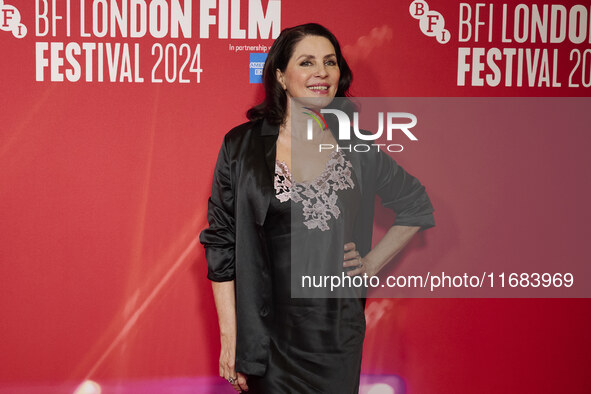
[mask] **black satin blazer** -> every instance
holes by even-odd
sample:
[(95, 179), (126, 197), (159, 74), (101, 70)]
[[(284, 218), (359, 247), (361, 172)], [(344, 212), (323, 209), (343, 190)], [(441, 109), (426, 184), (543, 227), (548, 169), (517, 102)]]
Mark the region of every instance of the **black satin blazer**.
[[(266, 370), (269, 341), (269, 325), (271, 317), (272, 292), (267, 249), (263, 226), (271, 199), (274, 195), (274, 177), (276, 153), (276, 144), (279, 128), (264, 121), (247, 122), (232, 129), (224, 138), (214, 172), (211, 196), (208, 203), (208, 226), (200, 235), (200, 241), (204, 245), (208, 268), (208, 278), (213, 281), (226, 281), (235, 280), (237, 325), (236, 371), (251, 375), (263, 376)], [(375, 196), (380, 195), (384, 206), (396, 212), (395, 225), (430, 227), (434, 225), (433, 208), (424, 188), (416, 178), (412, 177), (384, 152), (351, 153), (344, 151), (346, 157), (352, 164), (361, 194), (361, 202), (354, 230), (354, 241), (361, 256), (367, 254), (371, 247)]]

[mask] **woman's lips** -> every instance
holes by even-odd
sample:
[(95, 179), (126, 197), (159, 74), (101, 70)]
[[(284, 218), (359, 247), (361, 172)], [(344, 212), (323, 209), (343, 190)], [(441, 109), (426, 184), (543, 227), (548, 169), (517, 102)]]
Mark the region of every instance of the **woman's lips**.
[(308, 89), (317, 94), (323, 95), (328, 94), (329, 89), (330, 85), (324, 84), (321, 84), (317, 85), (311, 85), (307, 87)]

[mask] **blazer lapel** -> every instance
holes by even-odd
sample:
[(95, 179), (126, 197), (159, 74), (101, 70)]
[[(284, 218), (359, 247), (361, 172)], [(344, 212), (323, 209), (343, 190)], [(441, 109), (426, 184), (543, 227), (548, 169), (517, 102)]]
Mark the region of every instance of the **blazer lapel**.
[(256, 207), (255, 212), (257, 224), (262, 225), (264, 224), (268, 209), (270, 204), (271, 198), (275, 194), (274, 187), (275, 164), (276, 156), (276, 143), (278, 136), (279, 128), (270, 124), (264, 119), (259, 130), (254, 133), (258, 136), (257, 149), (255, 151), (258, 157), (257, 161), (260, 165), (259, 169), (262, 174), (260, 181), (260, 200), (256, 202)]
[(261, 130), (260, 134), (263, 140), (263, 144), (265, 157), (266, 165), (268, 172), (269, 178), (272, 184), (275, 172), (276, 150), (276, 144), (279, 132), (279, 127), (271, 125), (265, 119), (262, 124)]

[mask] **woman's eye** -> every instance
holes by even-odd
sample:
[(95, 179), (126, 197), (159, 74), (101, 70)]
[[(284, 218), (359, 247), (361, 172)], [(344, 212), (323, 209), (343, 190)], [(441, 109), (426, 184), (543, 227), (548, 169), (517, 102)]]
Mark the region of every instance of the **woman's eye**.
[(310, 61), (303, 61), (303, 62), (299, 64), (302, 66), (308, 66), (312, 64)]
[(337, 62), (336, 64), (336, 61), (332, 60), (329, 60), (325, 62), (325, 65), (330, 66), (336, 66)]

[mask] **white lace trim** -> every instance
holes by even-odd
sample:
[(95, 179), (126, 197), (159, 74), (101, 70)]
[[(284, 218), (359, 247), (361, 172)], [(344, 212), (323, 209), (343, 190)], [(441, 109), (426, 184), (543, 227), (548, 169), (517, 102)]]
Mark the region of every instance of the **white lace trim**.
[(328, 222), (333, 216), (336, 220), (340, 214), (340, 210), (337, 204), (338, 197), (335, 191), (348, 189), (354, 187), (354, 183), (351, 177), (351, 163), (345, 159), (342, 153), (333, 150), (323, 172), (315, 180), (304, 182), (294, 182), (292, 175), (286, 163), (281, 161), (276, 161), (274, 183), (276, 196), (282, 203), (291, 199), (294, 203), (303, 203), (304, 225), (309, 229), (317, 228), (323, 231), (330, 230)]

